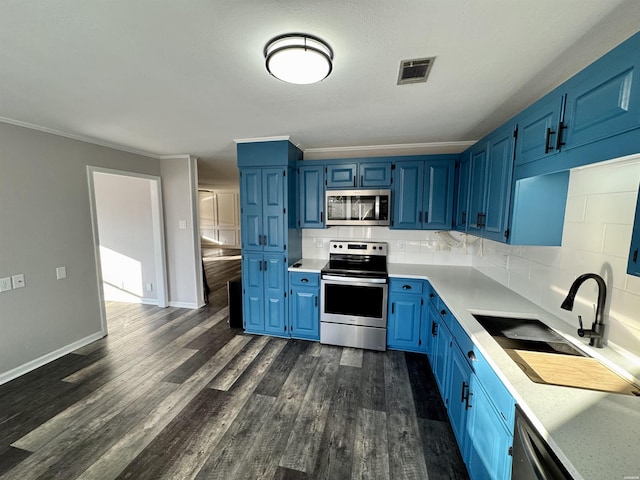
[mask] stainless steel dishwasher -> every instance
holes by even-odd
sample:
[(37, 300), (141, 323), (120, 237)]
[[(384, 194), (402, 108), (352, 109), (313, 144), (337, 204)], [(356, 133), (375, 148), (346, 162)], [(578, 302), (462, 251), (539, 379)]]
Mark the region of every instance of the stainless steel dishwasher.
[(517, 404), (516, 406), (514, 440), (513, 447), (512, 480), (574, 480), (548, 445)]

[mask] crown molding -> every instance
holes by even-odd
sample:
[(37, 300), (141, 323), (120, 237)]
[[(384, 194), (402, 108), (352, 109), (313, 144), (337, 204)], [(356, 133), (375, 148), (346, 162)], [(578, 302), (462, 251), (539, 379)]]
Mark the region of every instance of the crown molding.
[(285, 140), (288, 141), (300, 149), (300, 143), (295, 141), (291, 136), (287, 135), (281, 136), (256, 137), (250, 138), (242, 138), (232, 139), (236, 144), (245, 143), (265, 142), (276, 141), (281, 141)]
[(159, 159), (162, 157), (157, 154), (141, 150), (135, 149), (121, 145), (103, 141), (93, 138), (69, 133), (42, 126), (21, 121), (5, 117), (0, 117), (0, 122), (9, 124), (63, 137), (78, 141), (113, 149), (151, 158)]

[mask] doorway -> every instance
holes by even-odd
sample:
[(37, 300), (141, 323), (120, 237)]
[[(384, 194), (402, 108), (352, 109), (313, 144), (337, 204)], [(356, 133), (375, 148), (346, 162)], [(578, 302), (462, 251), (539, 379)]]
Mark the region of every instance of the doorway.
[(107, 335), (107, 313), (106, 302), (116, 302), (164, 307), (168, 305), (161, 184), (160, 177), (88, 166), (88, 173), (94, 243), (100, 297), (103, 334)]

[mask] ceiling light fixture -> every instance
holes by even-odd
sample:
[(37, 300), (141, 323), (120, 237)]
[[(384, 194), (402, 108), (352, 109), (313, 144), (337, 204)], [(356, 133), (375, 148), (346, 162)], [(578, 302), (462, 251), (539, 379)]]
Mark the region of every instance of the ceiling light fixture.
[(270, 40), (264, 47), (264, 53), (267, 71), (276, 78), (289, 83), (298, 84), (310, 84), (318, 82), (326, 78), (332, 70), (333, 51), (329, 45), (321, 39), (312, 35), (297, 33), (292, 33), (278, 36)]

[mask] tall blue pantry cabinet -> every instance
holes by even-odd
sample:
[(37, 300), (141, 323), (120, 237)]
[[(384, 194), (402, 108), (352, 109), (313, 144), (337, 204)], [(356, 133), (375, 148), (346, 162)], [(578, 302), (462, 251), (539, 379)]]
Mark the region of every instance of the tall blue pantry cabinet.
[(240, 177), (241, 237), (242, 259), (243, 325), (248, 333), (276, 335), (288, 337), (288, 266), (302, 256), (301, 231), (297, 226), (296, 199), (296, 161), (302, 160), (302, 152), (286, 139), (245, 143), (239, 142), (237, 146), (237, 159)]

